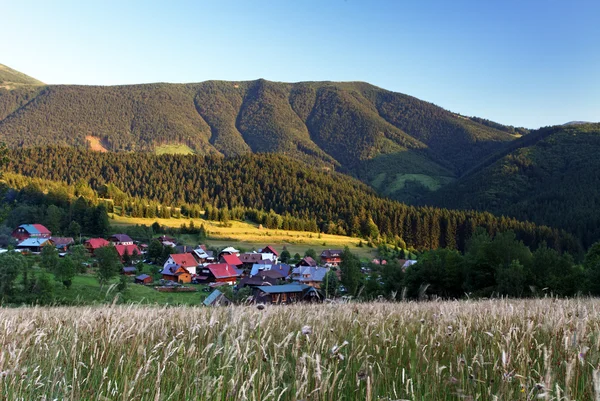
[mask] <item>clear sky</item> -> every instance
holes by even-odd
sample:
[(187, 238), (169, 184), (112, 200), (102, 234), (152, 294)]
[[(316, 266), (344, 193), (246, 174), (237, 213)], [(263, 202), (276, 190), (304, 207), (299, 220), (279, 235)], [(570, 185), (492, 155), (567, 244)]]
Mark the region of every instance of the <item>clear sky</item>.
[(75, 84), (106, 85), (157, 82), (196, 82), (213, 79), (230, 80), (264, 79), (291, 82), (311, 80), (366, 81), (386, 89), (408, 94), (465, 115), (475, 115), (507, 124), (533, 128), (575, 120), (600, 121), (600, 0), (451, 0), (435, 1), (371, 0), (265, 1), (259, 0), (165, 1), (101, 0), (54, 1), (0, 0), (0, 62), (50, 84)]

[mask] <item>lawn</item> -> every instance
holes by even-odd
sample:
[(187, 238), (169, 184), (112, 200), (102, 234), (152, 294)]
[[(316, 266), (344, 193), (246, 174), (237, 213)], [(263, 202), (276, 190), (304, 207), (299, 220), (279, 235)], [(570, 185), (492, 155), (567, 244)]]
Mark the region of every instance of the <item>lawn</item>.
[(600, 399), (600, 347), (600, 301), (596, 299), (559, 300), (555, 299), (503, 300), (403, 303), (368, 303), (271, 306), (261, 309), (252, 306), (219, 308), (122, 306), (39, 308), (0, 308), (0, 385), (4, 400), (80, 400), (95, 401), (118, 400), (142, 401), (161, 400), (249, 400), (289, 401), (302, 400), (433, 401), (482, 400), (568, 400), (589, 401)]
[[(63, 285), (56, 284), (55, 291), (55, 298), (58, 303), (64, 304), (79, 305), (100, 304), (113, 301), (117, 295), (116, 285), (118, 282), (118, 278), (113, 279), (110, 284), (101, 287), (96, 277), (92, 275), (78, 275), (74, 277), (71, 288), (67, 289)], [(153, 287), (136, 284), (133, 283), (133, 278), (131, 278), (131, 282), (124, 294), (120, 295), (120, 301), (124, 301), (128, 303), (133, 303), (153, 305), (200, 305), (209, 293), (201, 291), (204, 285), (194, 285), (190, 284), (185, 286), (197, 288), (198, 292), (192, 292), (168, 293), (156, 291)]]
[[(123, 217), (115, 215), (111, 222), (113, 229), (117, 230), (121, 227), (129, 225), (141, 224), (149, 226), (156, 221), (163, 226), (172, 227), (179, 227), (184, 223), (188, 225), (193, 220), (195, 226), (199, 227), (202, 223), (209, 232), (208, 244), (215, 247), (238, 246), (249, 250), (261, 248), (267, 245), (274, 245), (280, 251), (285, 246), (292, 255), (296, 253), (303, 254), (309, 248), (314, 249), (318, 254), (325, 249), (341, 248), (348, 246), (351, 250), (362, 258), (373, 258), (376, 254), (376, 249), (365, 247), (357, 247), (361, 239), (343, 236), (296, 231), (261, 228), (257, 225), (249, 222), (231, 221), (229, 226), (225, 227), (221, 223), (202, 219), (163, 219), (135, 218)], [(186, 245), (199, 245), (191, 240)]]

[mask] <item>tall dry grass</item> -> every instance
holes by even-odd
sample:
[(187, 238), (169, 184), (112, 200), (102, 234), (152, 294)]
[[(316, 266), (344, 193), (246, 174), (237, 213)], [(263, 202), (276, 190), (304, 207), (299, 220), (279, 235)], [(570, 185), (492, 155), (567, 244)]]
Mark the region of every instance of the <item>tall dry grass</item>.
[(594, 386), (600, 387), (600, 375), (595, 371), (600, 361), (600, 300), (498, 300), (493, 301), (387, 304), (305, 305), (264, 308), (244, 307), (210, 309), (185, 307), (171, 308), (120, 306), (91, 308), (36, 308), (0, 309), (0, 400), (399, 400), (594, 400)]

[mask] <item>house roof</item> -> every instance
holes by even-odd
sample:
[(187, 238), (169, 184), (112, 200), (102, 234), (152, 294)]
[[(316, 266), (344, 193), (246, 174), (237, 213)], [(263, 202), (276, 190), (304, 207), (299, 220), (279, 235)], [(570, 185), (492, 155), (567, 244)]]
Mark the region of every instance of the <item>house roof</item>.
[(116, 250), (121, 257), (125, 255), (126, 252), (131, 256), (135, 254), (140, 255), (140, 251), (136, 244), (127, 245), (123, 245), (119, 244), (120, 245), (115, 245)]
[(161, 272), (162, 275), (175, 275), (175, 272), (181, 267), (175, 264), (167, 264), (167, 266), (166, 264)]
[(238, 277), (240, 274), (237, 269), (233, 266), (228, 265), (224, 263), (218, 264), (210, 264), (206, 266), (216, 278), (225, 278)]
[(136, 272), (137, 268), (135, 267), (123, 267), (122, 271), (125, 273), (130, 272)]
[(286, 277), (281, 271), (271, 268), (273, 269), (267, 270), (262, 270), (257, 273), (255, 277), (269, 278), (276, 279), (282, 279)]
[(186, 253), (190, 253), (194, 251), (193, 247), (185, 245), (179, 245), (175, 247), (176, 252), (179, 254)]
[(225, 263), (229, 265), (238, 266), (243, 264), (241, 260), (238, 257), (238, 256), (231, 254), (233, 255), (222, 255), (221, 258), (224, 262)]
[(307, 256), (303, 258), (298, 264), (299, 266), (303, 261), (306, 265), (311, 266), (317, 266), (317, 262), (311, 257), (309, 256)]
[(48, 242), (52, 243), (52, 241), (48, 238), (41, 238), (31, 237), (27, 239), (26, 239), (18, 244), (17, 247), (39, 247), (43, 246)]
[(244, 277), (238, 284), (238, 288), (242, 288), (246, 286), (257, 286), (274, 285), (278, 282), (276, 278), (267, 277), (259, 276), (248, 277)]
[(255, 263), (260, 262), (264, 259), (262, 259), (262, 255), (258, 253), (244, 253), (239, 256), (240, 261), (242, 261), (242, 263)]
[(144, 280), (148, 278), (150, 278), (150, 276), (146, 274), (142, 274), (135, 277), (136, 280)]
[(191, 253), (181, 253), (179, 254), (171, 254), (170, 256), (177, 265), (185, 267), (197, 266), (198, 264), (197, 262)]
[(56, 237), (52, 236), (51, 239), (54, 242), (55, 246), (60, 247), (70, 245), (74, 243), (74, 239), (71, 237)]
[(40, 224), (23, 224), (18, 227), (23, 229), (27, 232), (32, 235), (51, 235), (51, 232), (44, 226)]
[(276, 271), (281, 274), (282, 277), (286, 277), (290, 275), (291, 266), (284, 264), (277, 264), (273, 265), (269, 264), (268, 265), (262, 264), (254, 264), (251, 269), (250, 274), (252, 276), (262, 274), (260, 273), (269, 270)]
[(170, 242), (175, 242), (176, 240), (175, 238), (164, 235), (161, 236), (154, 239), (157, 240), (160, 242), (165, 242), (163, 241)]
[[(300, 277), (294, 277), (294, 281), (307, 282), (322, 282), (329, 269), (330, 268), (318, 267), (302, 266), (294, 269), (294, 274)], [(308, 276), (309, 277), (303, 277)]]
[(279, 253), (270, 245), (268, 245), (262, 249), (261, 252), (262, 253), (271, 253), (277, 256), (279, 256)]
[(109, 239), (114, 240), (116, 240), (116, 242), (133, 242), (133, 240), (126, 234), (115, 234), (111, 236), (110, 235)]
[(336, 258), (341, 256), (342, 252), (341, 250), (335, 250), (327, 249), (329, 250), (325, 250), (321, 253), (321, 257), (326, 258), (331, 258), (336, 257)]
[(203, 305), (208, 306), (212, 304), (218, 299), (220, 295), (223, 295), (223, 293), (217, 289), (216, 289), (203, 301)]
[(89, 245), (92, 249), (96, 249), (110, 245), (110, 242), (102, 238), (94, 238), (87, 240), (85, 243)]
[(284, 284), (286, 285), (263, 286), (256, 287), (261, 291), (267, 293), (283, 293), (302, 292), (312, 287), (302, 284)]
[(240, 252), (240, 251), (232, 247), (227, 247), (220, 251), (222, 252), (219, 253), (224, 253), (239, 254)]

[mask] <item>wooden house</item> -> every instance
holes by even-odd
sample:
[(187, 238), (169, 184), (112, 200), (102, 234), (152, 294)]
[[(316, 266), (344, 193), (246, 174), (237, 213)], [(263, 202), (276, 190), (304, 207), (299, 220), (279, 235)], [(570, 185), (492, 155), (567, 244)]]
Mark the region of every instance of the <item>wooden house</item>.
[(328, 266), (338, 266), (341, 262), (341, 257), (342, 251), (340, 250), (334, 250), (328, 249), (330, 250), (324, 250), (321, 254), (321, 264)]
[(202, 302), (206, 306), (228, 306), (233, 303), (222, 293), (222, 292), (217, 289), (216, 289)]
[(136, 273), (137, 272), (137, 268), (134, 266), (128, 266), (122, 268), (122, 274), (125, 275), (130, 276), (134, 276)]
[(228, 265), (224, 263), (218, 264), (209, 264), (202, 267), (197, 277), (197, 280), (204, 283), (222, 283), (230, 285), (235, 285), (238, 279), (241, 275), (241, 271), (237, 269), (233, 266)]
[(93, 255), (97, 249), (110, 245), (110, 242), (106, 240), (103, 238), (92, 238), (86, 241), (85, 241), (84, 245), (89, 252)]
[(311, 257), (310, 256), (306, 256), (296, 264), (296, 267), (315, 267), (317, 266), (317, 262)]
[(193, 275), (197, 274), (197, 269), (198, 263), (193, 254), (191, 253), (183, 253), (179, 254), (171, 254), (167, 260), (164, 266), (171, 265), (177, 265), (183, 267), (190, 273)]
[(124, 259), (125, 254), (129, 255), (132, 259), (137, 259), (141, 253), (137, 245), (132, 244), (128, 245), (118, 244), (114, 246), (121, 259), (122, 262)]
[(54, 246), (53, 241), (49, 238), (30, 237), (22, 241), (17, 245), (17, 249), (23, 251), (27, 251), (33, 253), (40, 253), (44, 246)]
[(315, 288), (321, 288), (321, 285), (324, 280), (325, 276), (329, 271), (330, 269), (325, 267), (321, 267), (301, 266), (293, 269), (292, 276), (292, 280), (303, 284), (311, 286)]
[(181, 266), (172, 264), (172, 265), (165, 266), (161, 272), (163, 280), (166, 280), (184, 284), (192, 282), (192, 276), (189, 271), (185, 268)]
[(51, 239), (54, 243), (56, 248), (60, 251), (62, 252), (66, 252), (69, 246), (73, 245), (75, 242), (73, 238), (71, 237), (58, 237), (52, 236)]
[(11, 236), (17, 240), (20, 244), (20, 242), (29, 238), (50, 238), (52, 233), (44, 226), (40, 224), (23, 224), (18, 227), (12, 232)]
[(319, 302), (323, 300), (323, 296), (316, 288), (302, 284), (283, 284), (285, 285), (263, 286), (254, 287), (254, 299), (256, 303), (279, 304), (287, 304), (301, 302)]
[(243, 265), (243, 263), (237, 255), (231, 255), (223, 254), (220, 258), (219, 262), (222, 263), (232, 266), (234, 266), (237, 268), (241, 268)]

